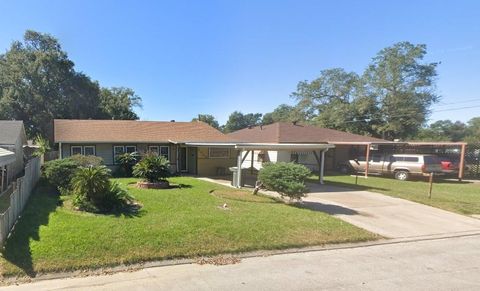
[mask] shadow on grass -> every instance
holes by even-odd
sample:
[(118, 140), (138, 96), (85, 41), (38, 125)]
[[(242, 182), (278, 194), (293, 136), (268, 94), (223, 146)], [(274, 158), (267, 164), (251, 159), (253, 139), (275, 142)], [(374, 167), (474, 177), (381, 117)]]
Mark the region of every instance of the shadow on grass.
[(305, 201), (301, 202), (299, 202), (294, 204), (295, 207), (300, 208), (323, 212), (332, 215), (342, 214), (343, 215), (357, 215), (360, 213), (355, 210), (337, 205), (331, 204), (325, 204), (317, 202)]
[(145, 215), (147, 213), (143, 208), (142, 210), (142, 205), (138, 204), (134, 203), (136, 204), (130, 204), (120, 209), (113, 210), (108, 212), (102, 212), (96, 213), (94, 214), (103, 215), (112, 215), (116, 217), (135, 218), (141, 217)]
[(50, 213), (54, 212), (59, 202), (59, 197), (56, 190), (42, 179), (39, 183), (29, 199), (20, 219), (15, 226), (12, 234), (8, 239), (2, 252), (4, 258), (11, 263), (23, 270), (28, 276), (33, 277), (36, 275), (33, 264), (30, 246), (30, 239), (40, 241), (39, 230), (42, 225), (47, 225), (49, 221), (49, 217)]

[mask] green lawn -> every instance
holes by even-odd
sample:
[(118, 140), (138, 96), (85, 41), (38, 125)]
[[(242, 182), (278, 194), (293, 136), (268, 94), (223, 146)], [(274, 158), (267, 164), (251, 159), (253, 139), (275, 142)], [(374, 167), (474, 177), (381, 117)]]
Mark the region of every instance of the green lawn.
[(341, 174), (330, 173), (325, 176), (325, 181), (331, 184), (382, 193), (391, 196), (406, 199), (466, 215), (480, 214), (480, 183), (458, 182), (448, 181), (438, 178), (434, 180), (431, 200), (428, 197), (429, 185), (426, 178), (424, 179), (420, 178), (414, 181), (399, 181), (392, 178), (372, 176), (366, 179), (359, 175), (358, 181), (358, 185), (355, 185), (355, 177)]
[[(66, 198), (62, 207), (59, 199), (48, 185), (41, 184), (32, 196), (14, 233), (8, 241), (0, 263), (4, 276), (20, 275), (78, 269), (87, 269), (155, 260), (241, 252), (265, 249), (277, 249), (334, 243), (364, 241), (379, 238), (377, 236), (323, 213), (291, 206), (263, 196), (254, 196), (250, 193), (187, 177), (171, 178), (171, 183), (182, 184), (182, 188), (163, 190), (141, 190), (134, 187), (135, 179), (119, 179), (143, 206), (139, 212), (129, 215), (97, 215), (79, 212), (68, 207), (70, 201)], [(224, 210), (218, 207), (227, 202), (231, 210)]]

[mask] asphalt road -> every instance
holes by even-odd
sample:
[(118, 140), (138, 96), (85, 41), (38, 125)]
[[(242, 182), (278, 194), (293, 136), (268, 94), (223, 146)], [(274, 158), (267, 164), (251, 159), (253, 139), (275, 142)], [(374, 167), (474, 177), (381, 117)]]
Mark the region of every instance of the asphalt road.
[(6, 287), (5, 290), (177, 290), (480, 290), (480, 235), (444, 239), (428, 240), (332, 250), (319, 251), (243, 259), (239, 264), (220, 266), (195, 264), (150, 268), (134, 272), (127, 272), (102, 276), (41, 281), (22, 285)]

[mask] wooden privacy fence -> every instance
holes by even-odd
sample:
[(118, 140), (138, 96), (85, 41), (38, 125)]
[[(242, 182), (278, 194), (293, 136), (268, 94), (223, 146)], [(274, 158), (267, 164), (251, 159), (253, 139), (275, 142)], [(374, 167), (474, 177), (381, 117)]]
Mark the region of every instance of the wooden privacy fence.
[[(10, 190), (10, 203), (8, 207), (4, 212), (0, 214), (0, 245), (3, 245), (25, 206), (28, 199), (39, 179), (41, 171), (40, 168), (40, 160), (38, 157), (30, 160), (25, 167), (25, 175), (16, 180), (8, 191)], [(3, 194), (8, 196), (8, 192)]]

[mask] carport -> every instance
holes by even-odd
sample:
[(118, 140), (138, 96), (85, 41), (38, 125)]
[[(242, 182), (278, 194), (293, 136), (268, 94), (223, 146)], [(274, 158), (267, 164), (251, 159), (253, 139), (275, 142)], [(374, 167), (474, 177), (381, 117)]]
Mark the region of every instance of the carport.
[[(449, 150), (457, 155), (459, 162), (459, 166), (458, 179), (461, 181), (464, 175), (465, 160), (465, 156), (467, 143), (461, 142), (335, 142), (336, 145), (365, 146), (365, 160), (369, 161), (372, 150), (378, 150), (381, 146), (390, 148), (393, 153), (420, 153), (427, 154), (444, 155)], [(367, 179), (369, 172), (369, 163), (367, 161), (364, 175)]]
[(242, 167), (240, 167), (250, 153), (253, 157), (254, 150), (270, 150), (274, 151), (283, 150), (292, 150), (312, 151), (320, 168), (319, 179), (319, 183), (323, 185), (324, 174), (325, 152), (334, 147), (334, 145), (325, 143), (186, 143), (187, 146), (202, 147), (206, 147), (213, 148), (211, 147), (229, 148), (237, 150), (237, 172), (235, 184), (239, 187), (242, 185)]
[(15, 153), (9, 151), (2, 148), (0, 148), (0, 194), (4, 189), (5, 191), (6, 177), (6, 166), (16, 161)]

